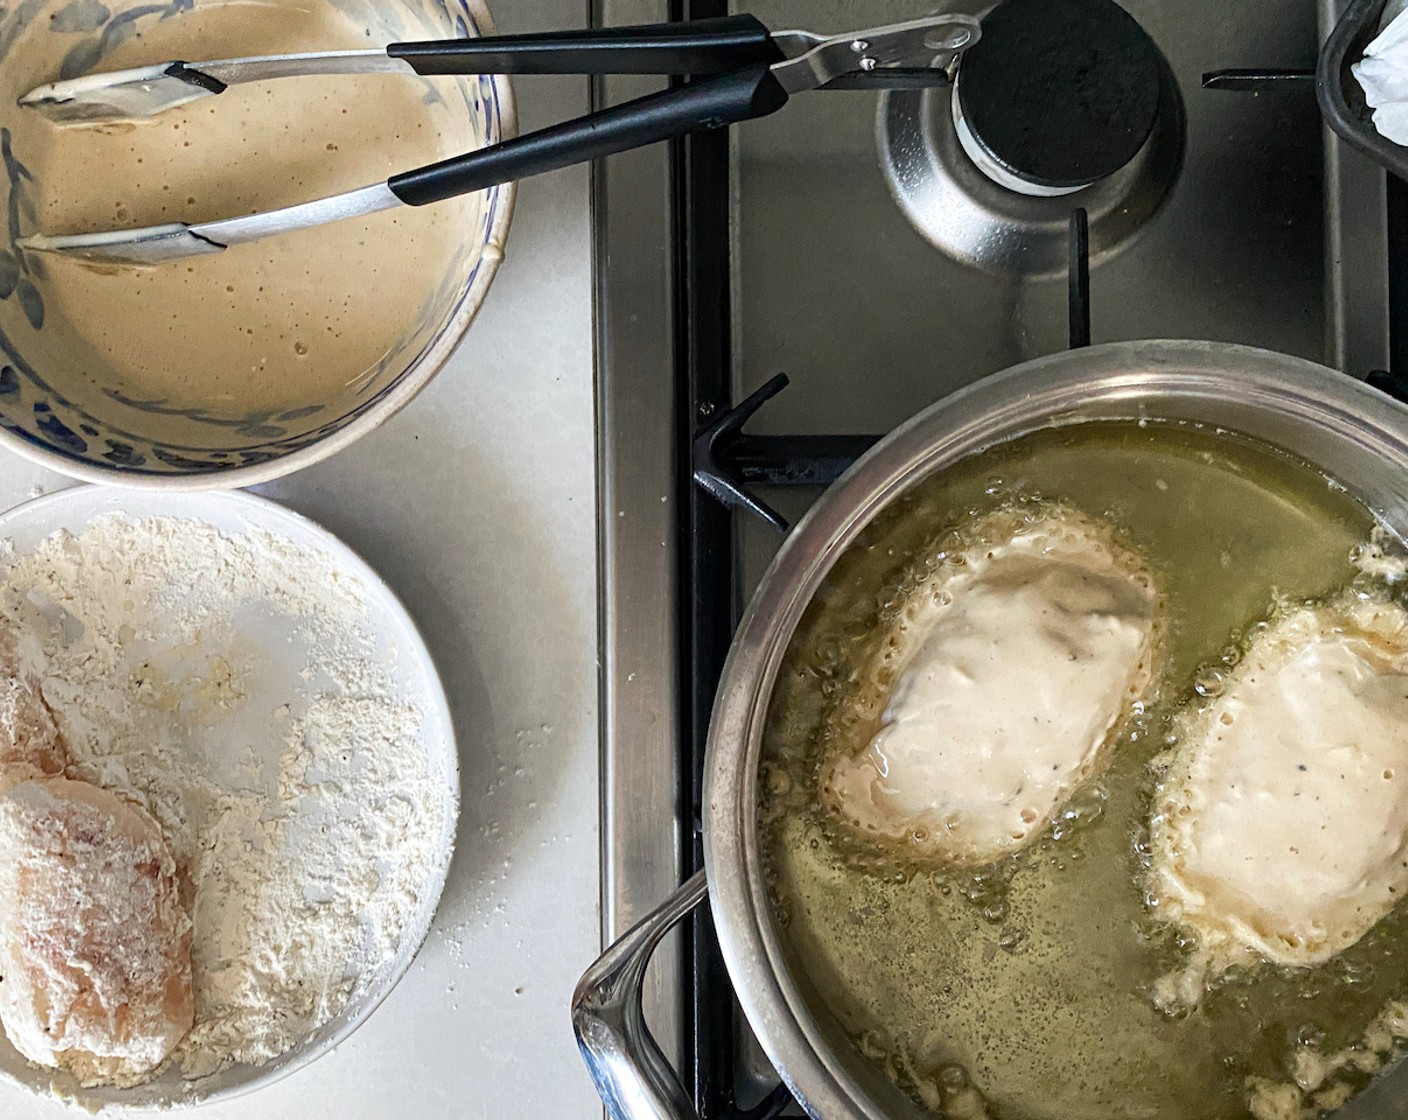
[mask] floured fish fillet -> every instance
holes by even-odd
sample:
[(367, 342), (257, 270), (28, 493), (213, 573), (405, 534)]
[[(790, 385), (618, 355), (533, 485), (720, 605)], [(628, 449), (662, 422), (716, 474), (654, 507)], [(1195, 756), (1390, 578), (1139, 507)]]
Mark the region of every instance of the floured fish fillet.
[(67, 762), (67, 755), (51, 712), (43, 700), (37, 685), (24, 677), (4, 635), (0, 633), (0, 793), (17, 783), (31, 778), (62, 774)]
[(158, 826), (147, 814), (106, 790), (81, 782), (49, 777), (18, 784), (0, 798), (0, 1020), (11, 1043), (32, 1063), (70, 1069), (84, 1084), (135, 1083), (158, 1068), (192, 1024), (191, 921), (181, 901), (175, 862)]
[(1160, 1002), (1195, 1004), (1207, 974), (1256, 956), (1282, 965), (1305, 966), (1323, 963), (1356, 942), (1408, 892), (1408, 612), (1389, 601), (1348, 596), (1329, 605), (1293, 609), (1256, 637), (1210, 706), (1185, 718), (1176, 752), (1156, 795), (1150, 892), (1157, 913), (1197, 934), (1200, 950), (1184, 975), (1166, 979)]
[(1117, 543), (1108, 525), (1065, 507), (1050, 507), (1038, 515), (1008, 510), (986, 516), (961, 534), (975, 543), (946, 561), (908, 594), (889, 644), (894, 675), (880, 729), (860, 753), (837, 760), (824, 776), (824, 796), (841, 818), (864, 835), (904, 841), (952, 863), (983, 864), (1021, 847), (1042, 831), (1076, 786), (1096, 769), (1112, 730), (1152, 678), (1159, 600), (1152, 577), (1138, 557)]

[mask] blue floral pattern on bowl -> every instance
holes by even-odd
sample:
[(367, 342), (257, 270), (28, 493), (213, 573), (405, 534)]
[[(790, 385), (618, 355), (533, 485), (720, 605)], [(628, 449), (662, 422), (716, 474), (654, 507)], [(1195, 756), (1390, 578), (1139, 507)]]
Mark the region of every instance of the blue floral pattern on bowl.
[[(110, 388), (103, 394), (126, 409), (153, 416), (181, 417), (184, 432), (206, 428), (220, 435), (209, 446), (155, 441), (59, 393), (24, 356), (17, 341), (0, 326), (0, 429), (60, 459), (117, 475), (130, 482), (153, 476), (213, 475), (275, 461), (322, 442), (367, 415), (416, 375), (439, 335), (437, 330), (410, 360), (398, 354), (362, 378), (363, 398), (310, 427), (320, 414), (333, 411), (332, 404), (319, 404), (278, 412), (259, 412), (233, 418), (202, 409), (175, 408), (162, 401), (139, 400)], [(11, 131), (0, 126), (0, 188), (6, 191), (5, 236), (0, 245), (0, 302), (18, 306), (31, 329), (43, 330), (46, 313), (41, 284), (45, 277), (42, 256), (21, 251), (16, 241), (38, 226), (33, 175), (13, 149)], [(100, 0), (71, 0), (50, 17), (49, 32), (82, 36), (65, 57), (61, 77), (69, 78), (98, 69), (108, 53), (140, 31), (145, 21), (163, 21), (193, 8), (195, 0), (173, 0), (134, 7), (114, 16)], [(512, 115), (506, 80), (485, 76), (462, 81), (466, 105), (482, 124), (486, 145), (505, 140), (505, 123)], [(482, 288), (481, 272), (497, 267), (498, 257), (478, 252), (468, 273), (448, 275), (429, 306), (448, 309), (442, 323), (456, 323), (470, 297)], [(459, 38), (486, 34), (486, 16), (475, 12), (472, 0), (401, 0), (431, 25), (450, 22)], [(52, 0), (23, 0), (11, 9), (0, 6), (0, 66), (20, 35), (50, 4)], [(511, 185), (487, 189), (477, 227), (466, 240), (471, 247), (485, 247), (513, 201)], [(405, 25), (391, 5), (364, 0), (332, 0), (339, 9), (364, 20), (374, 20), (397, 37)], [(384, 377), (392, 361), (403, 367), (393, 377)], [(427, 82), (428, 99), (439, 96)]]

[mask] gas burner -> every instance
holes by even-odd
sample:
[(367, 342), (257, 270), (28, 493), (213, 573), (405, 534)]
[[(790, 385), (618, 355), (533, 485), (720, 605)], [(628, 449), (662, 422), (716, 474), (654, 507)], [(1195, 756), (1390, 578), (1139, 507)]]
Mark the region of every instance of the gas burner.
[(903, 211), (926, 238), (947, 255), (986, 270), (1037, 278), (1059, 275), (1067, 268), (1069, 213), (1078, 206), (1089, 214), (1091, 260), (1098, 262), (1120, 248), (1163, 202), (1182, 167), (1185, 116), (1177, 85), (1165, 59), (1143, 29), (1111, 0), (1006, 0), (983, 20), (983, 39), (962, 59), (954, 88), (892, 92), (881, 97), (879, 139), (887, 181)]
[(983, 20), (981, 40), (963, 57), (952, 108), (962, 146), (975, 163), (1001, 185), (1019, 193), (1047, 197), (1071, 194), (1117, 172), (1136, 156), (1154, 128), (1160, 97), (1160, 56), (1151, 38), (1114, 0), (1005, 0)]

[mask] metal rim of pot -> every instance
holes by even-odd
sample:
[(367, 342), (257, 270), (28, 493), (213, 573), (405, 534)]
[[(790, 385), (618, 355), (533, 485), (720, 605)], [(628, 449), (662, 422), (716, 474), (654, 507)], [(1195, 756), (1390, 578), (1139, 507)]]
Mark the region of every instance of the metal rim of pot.
[(693, 1105), (645, 1026), (639, 998), (648, 957), (665, 933), (708, 895), (725, 963), (745, 1016), (788, 1088), (812, 1117), (894, 1120), (857, 1081), (823, 1031), (786, 966), (761, 871), (756, 806), (758, 761), (776, 674), (799, 620), (836, 560), (884, 507), (919, 480), (983, 450), (1035, 430), (1102, 419), (1190, 423), (1261, 439), (1314, 466), (1366, 504), (1392, 531), (1408, 538), (1408, 409), (1360, 381), (1307, 360), (1242, 346), (1199, 341), (1138, 341), (1069, 351), (1031, 361), (986, 378), (928, 408), (882, 440), (817, 502), (777, 553), (743, 617), (726, 664), (711, 722), (705, 772), (704, 870), (611, 947), (584, 976), (573, 999), (573, 1022), (584, 1058), (613, 1120), (697, 1120)]

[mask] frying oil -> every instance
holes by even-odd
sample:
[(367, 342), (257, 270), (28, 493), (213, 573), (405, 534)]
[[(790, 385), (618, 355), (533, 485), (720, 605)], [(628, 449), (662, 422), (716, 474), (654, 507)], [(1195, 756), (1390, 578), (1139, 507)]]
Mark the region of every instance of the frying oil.
[[(1254, 1085), (1288, 1085), (1299, 1053), (1329, 1054), (1358, 1043), (1387, 1002), (1408, 995), (1408, 916), (1401, 907), (1352, 948), (1318, 969), (1292, 970), (1263, 966), (1232, 973), (1181, 1019), (1157, 1010), (1150, 988), (1188, 954), (1176, 931), (1151, 920), (1143, 899), (1154, 758), (1167, 747), (1171, 715), (1278, 599), (1320, 598), (1356, 578), (1352, 555), (1376, 525), (1369, 512), (1318, 472), (1260, 443), (1190, 427), (1105, 421), (1036, 433), (974, 458), (919, 484), (888, 509), (837, 564), (799, 628), (779, 677), (764, 747), (760, 816), (765, 861), (782, 940), (818, 1012), (901, 1091), (932, 1113), (1025, 1120), (1245, 1118)], [(817, 794), (823, 761), (866, 742), (883, 699), (870, 666), (904, 585), (937, 552), (960, 546), (963, 521), (1005, 502), (1057, 500), (1110, 521), (1156, 572), (1168, 624), (1161, 677), (1118, 733), (1105, 771), (1075, 794), (1039, 842), (977, 873), (948, 870), (891, 848), (871, 848), (838, 828)], [(1361, 1071), (1334, 1089), (1342, 1095), (1368, 1077)]]

